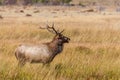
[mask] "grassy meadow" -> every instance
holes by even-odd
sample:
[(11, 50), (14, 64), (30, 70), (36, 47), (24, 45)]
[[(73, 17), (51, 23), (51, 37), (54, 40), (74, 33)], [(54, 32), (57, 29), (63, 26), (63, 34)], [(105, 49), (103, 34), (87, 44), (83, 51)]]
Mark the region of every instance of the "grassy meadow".
[[(120, 19), (119, 15), (115, 14), (108, 15), (104, 15), (96, 13), (92, 13), (88, 14), (79, 13), (79, 10), (77, 10), (69, 9), (63, 12), (63, 9), (58, 11), (58, 10), (46, 8), (48, 10), (43, 9), (39, 9), (40, 13), (33, 13), (31, 12), (35, 10), (33, 9), (27, 9), (26, 8), (25, 13), (15, 13), (15, 9), (20, 10), (15, 8), (11, 9), (6, 8), (0, 8), (5, 10), (4, 12), (0, 12), (0, 13), (4, 18), (5, 19), (0, 19), (0, 80), (119, 80), (120, 78), (120, 25)], [(55, 27), (61, 29), (59, 30), (65, 29), (64, 34), (72, 39), (69, 44), (66, 44), (62, 53), (56, 56), (49, 66), (43, 66), (41, 63), (37, 64), (31, 64), (27, 63), (21, 70), (17, 66), (17, 61), (15, 57), (14, 52), (15, 48), (20, 44), (28, 43), (37, 44), (50, 41), (53, 37), (55, 35), (50, 33), (46, 30), (43, 30), (39, 29), (39, 26), (45, 26), (47, 20), (49, 25), (51, 25), (53, 21), (55, 23)], [(30, 17), (26, 17), (24, 14), (29, 12), (33, 15)], [(45, 15), (45, 14), (45, 13), (49, 15)]]

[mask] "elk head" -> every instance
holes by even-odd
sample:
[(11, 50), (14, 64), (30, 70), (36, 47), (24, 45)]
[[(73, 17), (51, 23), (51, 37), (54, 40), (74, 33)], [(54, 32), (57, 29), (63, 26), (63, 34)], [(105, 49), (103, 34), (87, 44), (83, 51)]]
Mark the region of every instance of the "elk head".
[(47, 26), (45, 28), (41, 27), (39, 28), (42, 29), (46, 29), (50, 32), (56, 35), (55, 36), (53, 39), (54, 42), (55, 40), (59, 42), (59, 45), (62, 45), (64, 43), (69, 43), (70, 39), (70, 38), (67, 37), (62, 34), (64, 31), (65, 30), (60, 31), (55, 29), (54, 27), (54, 23), (51, 28), (49, 25), (45, 25)]

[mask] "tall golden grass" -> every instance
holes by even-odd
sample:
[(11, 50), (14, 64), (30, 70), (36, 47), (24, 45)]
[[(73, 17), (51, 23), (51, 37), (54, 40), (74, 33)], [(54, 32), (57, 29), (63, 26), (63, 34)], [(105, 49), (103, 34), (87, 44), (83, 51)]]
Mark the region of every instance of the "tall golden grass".
[[(22, 43), (27, 43), (38, 44), (42, 42), (46, 42), (51, 40), (52, 39), (54, 35), (50, 33), (46, 30), (42, 30), (38, 29), (38, 25), (42, 25), (45, 24), (45, 20), (40, 21), (36, 22), (38, 18), (35, 20), (31, 18), (19, 19), (12, 18), (6, 19), (0, 21), (0, 80), (119, 80), (120, 78), (120, 35), (119, 20), (120, 18), (118, 16), (110, 15), (95, 15), (97, 16), (91, 15), (87, 16), (83, 15), (78, 16), (80, 17), (74, 17), (74, 19), (69, 18), (71, 17), (64, 18), (52, 19), (52, 21), (55, 21), (55, 25), (57, 25), (60, 30), (65, 29), (65, 30), (64, 34), (69, 37), (71, 38), (71, 39), (70, 43), (65, 45), (64, 50), (61, 54), (57, 55), (53, 61), (50, 65), (51, 66), (42, 66), (42, 64), (26, 64), (23, 68), (19, 69), (17, 66), (17, 61), (14, 55), (14, 51), (17, 46)], [(25, 21), (20, 21), (23, 20)]]

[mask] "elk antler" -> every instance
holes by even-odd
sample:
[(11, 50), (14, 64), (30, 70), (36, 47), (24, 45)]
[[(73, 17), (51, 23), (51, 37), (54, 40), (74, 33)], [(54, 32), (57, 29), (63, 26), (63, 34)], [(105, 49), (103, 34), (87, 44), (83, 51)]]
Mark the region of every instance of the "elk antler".
[[(39, 28), (42, 29), (46, 29), (50, 32), (57, 34), (59, 34), (58, 29), (57, 31), (54, 27), (54, 22), (52, 25), (52, 27), (51, 27), (47, 24), (45, 28), (44, 28), (40, 26)], [(63, 31), (62, 30), (62, 32), (63, 32)], [(61, 32), (60, 31), (60, 33), (61, 33)]]
[(60, 33), (59, 31), (60, 34), (64, 32), (64, 28)]
[(60, 34), (65, 30), (60, 31), (55, 29), (54, 26), (54, 22), (52, 25), (52, 27), (50, 27), (47, 23), (45, 28), (44, 28), (40, 26), (39, 28), (42, 29), (46, 29), (50, 32), (54, 33), (55, 34)]

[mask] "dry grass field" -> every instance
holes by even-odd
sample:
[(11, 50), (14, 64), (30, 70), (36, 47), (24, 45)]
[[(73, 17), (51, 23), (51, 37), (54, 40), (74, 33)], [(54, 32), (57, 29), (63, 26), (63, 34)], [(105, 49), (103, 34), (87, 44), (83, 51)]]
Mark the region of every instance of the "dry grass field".
[[(120, 18), (119, 13), (113, 12), (98, 13), (100, 12), (93, 13), (95, 12), (87, 13), (82, 13), (80, 8), (76, 7), (42, 7), (36, 8), (38, 7), (27, 7), (27, 8), (12, 6), (14, 7), (7, 7), (3, 6), (5, 7), (0, 7), (0, 15), (4, 18), (0, 18), (0, 80), (119, 80), (120, 78)], [(61, 29), (65, 29), (65, 30), (64, 34), (69, 37), (71, 38), (71, 39), (70, 43), (65, 45), (64, 50), (61, 54), (57, 55), (53, 61), (50, 65), (51, 66), (44, 66), (41, 64), (26, 64), (23, 68), (19, 69), (17, 66), (17, 61), (15, 57), (14, 52), (15, 48), (20, 44), (27, 43), (38, 44), (42, 42), (46, 42), (50, 41), (53, 37), (54, 35), (45, 30), (38, 29), (40, 25), (45, 27), (46, 23), (51, 25), (54, 21), (55, 27)], [(30, 14), (32, 16), (26, 16), (26, 14)], [(24, 11), (19, 11), (22, 10)]]

